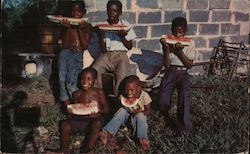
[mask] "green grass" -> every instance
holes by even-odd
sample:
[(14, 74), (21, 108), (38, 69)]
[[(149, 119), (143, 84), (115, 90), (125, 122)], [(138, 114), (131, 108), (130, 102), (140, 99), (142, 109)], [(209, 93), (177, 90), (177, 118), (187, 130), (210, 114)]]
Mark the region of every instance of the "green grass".
[[(175, 136), (175, 131), (167, 126), (165, 124), (164, 117), (159, 113), (157, 100), (158, 88), (150, 92), (154, 102), (152, 103), (154, 111), (148, 119), (149, 129), (149, 137), (152, 148), (148, 153), (156, 154), (173, 153), (236, 153), (248, 151), (249, 147), (249, 95), (247, 92), (247, 83), (244, 81), (233, 81), (230, 85), (226, 82), (224, 82), (215, 78), (206, 78), (201, 76), (199, 77), (192, 78), (192, 84), (195, 85), (211, 86), (214, 88), (206, 89), (192, 88), (190, 92), (190, 116), (191, 134), (188, 136)], [(60, 104), (56, 103), (51, 103), (48, 105), (41, 105), (42, 112), (41, 125), (48, 131), (43, 134), (41, 134), (36, 130), (34, 134), (37, 146), (40, 152), (47, 148), (52, 149), (59, 148), (59, 138), (58, 125), (59, 121), (65, 118), (60, 109)], [(133, 137), (130, 130), (120, 129), (117, 135), (118, 141), (122, 143), (122, 150), (128, 153), (143, 153), (138, 144), (134, 142)], [(116, 149), (109, 149), (97, 142), (94, 152), (99, 153), (115, 153)], [(172, 107), (170, 111), (170, 115), (175, 121), (176, 117), (176, 93), (174, 93), (172, 101)], [(22, 144), (22, 138), (25, 131), (19, 128), (15, 128), (15, 132), (18, 139), (19, 148)], [(77, 136), (74, 137), (72, 142), (74, 153), (77, 153), (79, 146), (73, 144), (78, 140), (82, 140), (82, 137)], [(2, 100), (6, 103), (11, 99)], [(41, 88), (44, 86), (38, 86)], [(27, 153), (30, 150), (26, 150)], [(26, 92), (28, 93), (28, 88)]]

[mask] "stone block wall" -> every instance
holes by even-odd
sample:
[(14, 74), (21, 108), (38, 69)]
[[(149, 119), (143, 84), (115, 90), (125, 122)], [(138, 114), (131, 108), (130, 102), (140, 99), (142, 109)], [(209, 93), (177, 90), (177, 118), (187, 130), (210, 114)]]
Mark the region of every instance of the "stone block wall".
[[(161, 52), (161, 48), (159, 41), (162, 34), (171, 34), (171, 22), (175, 17), (180, 16), (185, 17), (188, 22), (188, 36), (194, 39), (196, 44), (196, 60), (199, 61), (208, 60), (213, 49), (217, 44), (219, 39), (222, 38), (228, 41), (236, 42), (243, 41), (249, 46), (249, 29), (250, 25), (249, 21), (250, 11), (250, 0), (120, 0), (123, 5), (123, 13), (122, 18), (130, 22), (134, 29), (137, 35), (134, 43), (134, 47), (145, 49), (153, 50), (157, 52)], [(107, 20), (106, 9), (106, 5), (109, 0), (85, 0), (87, 7), (87, 16), (92, 24), (93, 24)]]

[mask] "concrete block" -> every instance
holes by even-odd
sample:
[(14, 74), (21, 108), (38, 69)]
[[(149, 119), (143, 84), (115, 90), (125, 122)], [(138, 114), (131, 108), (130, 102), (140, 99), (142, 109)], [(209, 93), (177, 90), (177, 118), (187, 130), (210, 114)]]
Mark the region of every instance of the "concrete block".
[(208, 0), (188, 0), (187, 7), (189, 9), (208, 9)]
[(158, 50), (159, 51), (160, 49), (161, 51), (159, 39), (151, 39), (149, 40), (141, 40), (139, 41), (137, 47), (138, 45), (138, 48), (150, 50), (155, 50), (153, 51)]
[(147, 32), (148, 26), (137, 26), (133, 27), (133, 28), (137, 36), (137, 38), (146, 38), (147, 36)]
[(189, 12), (190, 17), (189, 21), (192, 22), (208, 22), (209, 16), (209, 11), (207, 10), (193, 10)]
[(200, 24), (199, 29), (199, 34), (202, 35), (218, 35), (219, 33), (219, 24)]
[(88, 10), (92, 10), (95, 9), (95, 3), (94, 2), (96, 1), (90, 0), (84, 0), (86, 7), (87, 12)]
[(230, 5), (231, 0), (210, 0), (209, 9), (228, 9)]
[(249, 35), (244, 35), (240, 36), (231, 36), (230, 38), (231, 42), (239, 42), (243, 41), (245, 45), (249, 45), (249, 41), (248, 43), (249, 39)]
[(250, 6), (250, 1), (248, 0), (231, 0), (230, 10), (235, 11), (240, 11), (238, 10), (243, 11), (245, 12), (246, 10), (248, 13)]
[(231, 11), (227, 10), (215, 10), (217, 11), (213, 10), (212, 13), (212, 20), (213, 22), (220, 21), (230, 21), (231, 19), (231, 15), (232, 15)]
[(183, 11), (179, 10), (177, 11), (165, 11), (165, 18), (164, 22), (172, 22), (173, 19), (177, 17), (185, 17), (186, 19), (186, 13)]
[(96, 0), (96, 9), (99, 10), (106, 10), (106, 8), (108, 0)]
[(168, 24), (164, 25), (156, 25), (152, 26), (151, 37), (161, 37), (162, 35), (171, 34), (172, 34), (171, 28), (171, 24)]
[(157, 0), (149, 0), (151, 1), (145, 0), (137, 0), (136, 2), (137, 6), (141, 7), (142, 8), (147, 8), (154, 9), (159, 8), (157, 2)]
[(121, 18), (126, 20), (131, 24), (135, 24), (136, 22), (136, 14), (133, 12), (123, 12), (123, 15), (122, 13)]
[(87, 14), (86, 13), (86, 17), (87, 17), (89, 22), (91, 23), (98, 22), (102, 22), (106, 21), (108, 17), (107, 16), (106, 11), (98, 11), (94, 12), (91, 12)]
[(235, 21), (237, 22), (242, 21), (249, 21), (249, 13), (248, 13), (234, 12), (235, 17)]
[(240, 24), (241, 28), (240, 26), (241, 31), (240, 29), (240, 35), (246, 35), (250, 34), (250, 23), (248, 22), (241, 22)]
[(225, 40), (225, 37), (216, 37), (214, 38), (209, 38), (208, 40), (209, 44), (209, 48), (213, 48), (218, 46), (219, 40), (221, 39)]
[(138, 23), (160, 23), (161, 21), (161, 12), (159, 11), (155, 12), (142, 12), (139, 14)]
[(188, 24), (188, 30), (187, 35), (196, 35), (197, 31), (197, 24)]
[(221, 34), (236, 34), (236, 35), (240, 34), (240, 25), (238, 24), (239, 25), (234, 25), (230, 23), (225, 23), (227, 24), (221, 24)]
[(178, 9), (182, 10), (183, 8), (183, 6), (184, 0), (170, 0), (172, 1), (168, 0), (162, 0), (162, 8), (168, 10), (174, 9)]
[(202, 37), (196, 37), (192, 39), (195, 41), (195, 48), (206, 48), (206, 39)]
[(197, 50), (196, 55), (196, 61), (209, 61), (212, 54), (212, 49), (211, 51), (209, 50)]

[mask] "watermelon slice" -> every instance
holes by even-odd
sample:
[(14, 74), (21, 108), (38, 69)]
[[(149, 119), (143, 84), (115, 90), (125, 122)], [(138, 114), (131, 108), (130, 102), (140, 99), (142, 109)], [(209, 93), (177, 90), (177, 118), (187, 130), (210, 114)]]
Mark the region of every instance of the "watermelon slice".
[(98, 28), (105, 31), (115, 31), (122, 30), (127, 31), (132, 27), (122, 24), (112, 24), (114, 25), (106, 24), (97, 24), (96, 26), (100, 27)]
[(88, 18), (76, 18), (64, 17), (60, 15), (47, 15), (47, 16), (50, 21), (58, 23), (64, 19), (67, 19), (70, 23), (72, 25), (78, 25), (81, 23), (79, 22), (86, 21), (87, 21)]
[(95, 101), (90, 102), (92, 103), (85, 103), (71, 104), (67, 105), (67, 109), (73, 114), (78, 115), (88, 115), (92, 113), (97, 113), (99, 112), (98, 103)]
[(181, 43), (181, 45), (188, 46), (190, 45), (191, 38), (183, 37), (177, 37), (173, 35), (169, 35), (165, 36), (167, 35), (162, 35), (161, 39), (162, 38), (165, 38), (166, 43), (171, 44)]
[(133, 98), (126, 98), (123, 96), (121, 96), (121, 104), (126, 107), (132, 107), (136, 106), (139, 101), (139, 99)]

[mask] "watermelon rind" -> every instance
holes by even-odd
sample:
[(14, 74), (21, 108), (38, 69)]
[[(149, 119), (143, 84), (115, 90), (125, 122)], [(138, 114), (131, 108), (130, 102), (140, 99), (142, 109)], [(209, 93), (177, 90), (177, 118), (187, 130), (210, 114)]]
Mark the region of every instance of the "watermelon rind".
[(87, 18), (75, 18), (65, 17), (57, 15), (47, 15), (48, 19), (53, 22), (59, 23), (61, 20), (66, 19), (70, 22), (71, 25), (79, 25), (81, 21), (86, 21), (89, 19)]
[[(126, 32), (130, 30), (132, 28), (130, 26), (122, 25), (120, 26), (126, 26), (124, 27), (118, 27), (110, 25), (108, 27), (104, 26), (102, 25), (104, 24), (97, 24), (99, 25), (95, 25), (99, 27), (99, 29), (106, 31), (111, 31), (115, 32), (121, 30), (127, 31)], [(106, 25), (108, 25), (107, 23)], [(118, 24), (117, 26), (119, 26)]]
[(137, 105), (139, 101), (139, 99), (136, 99), (133, 104), (127, 104), (126, 101), (128, 99), (123, 96), (121, 96), (121, 104), (126, 107), (131, 108), (129, 107), (133, 107)]

